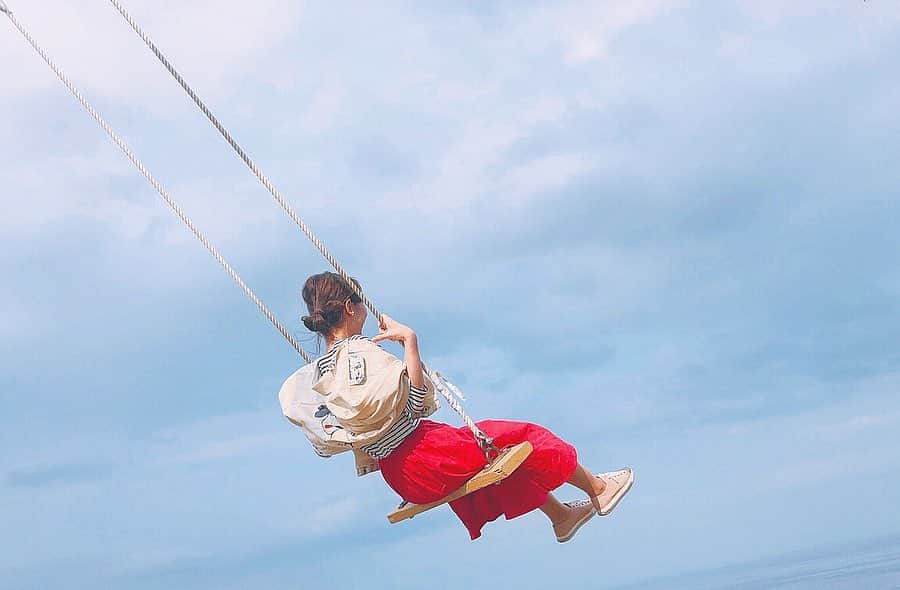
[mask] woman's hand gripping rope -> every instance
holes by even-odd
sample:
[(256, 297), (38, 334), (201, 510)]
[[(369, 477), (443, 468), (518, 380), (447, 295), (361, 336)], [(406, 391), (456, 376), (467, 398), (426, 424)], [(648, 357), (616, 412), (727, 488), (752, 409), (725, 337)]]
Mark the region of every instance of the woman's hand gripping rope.
[(382, 321), (379, 327), (379, 334), (372, 338), (373, 343), (388, 340), (400, 343), (404, 349), (404, 360), (411, 386), (421, 389), (425, 387), (424, 368), (419, 353), (416, 333), (407, 326), (398, 322), (386, 315), (382, 314)]

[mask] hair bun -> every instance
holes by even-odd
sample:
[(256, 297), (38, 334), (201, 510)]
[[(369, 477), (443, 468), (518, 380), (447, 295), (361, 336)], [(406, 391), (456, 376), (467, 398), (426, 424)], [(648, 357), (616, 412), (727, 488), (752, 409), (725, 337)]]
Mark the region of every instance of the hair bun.
[(320, 307), (311, 311), (309, 316), (304, 316), (300, 319), (309, 330), (321, 333), (328, 333), (341, 321), (343, 314), (343, 302), (337, 300), (333, 300), (325, 303)]
[(341, 319), (339, 314), (336, 319), (331, 313), (324, 313), (320, 310), (316, 310), (309, 315), (306, 315), (299, 319), (303, 320), (303, 325), (314, 332), (319, 332), (323, 333), (328, 331)]
[[(301, 321), (308, 330), (327, 336), (343, 320), (345, 305), (348, 300), (354, 303), (359, 303), (360, 299), (346, 281), (337, 274), (330, 272), (325, 272), (317, 275), (310, 276), (305, 283), (302, 292), (302, 297), (307, 306), (309, 315), (301, 317)], [(355, 280), (351, 279), (356, 287), (360, 286)]]
[(321, 312), (313, 312), (308, 316), (302, 316), (301, 320), (305, 327), (311, 331), (320, 332), (327, 328), (327, 323)]

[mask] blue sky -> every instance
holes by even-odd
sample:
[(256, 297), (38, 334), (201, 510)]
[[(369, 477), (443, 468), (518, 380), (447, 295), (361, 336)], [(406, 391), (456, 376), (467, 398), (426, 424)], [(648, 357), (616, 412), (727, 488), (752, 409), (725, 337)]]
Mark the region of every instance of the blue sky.
[[(613, 518), (593, 521), (572, 543), (558, 547), (539, 514), (490, 526), (475, 544), (446, 509), (395, 527), (384, 520), (396, 500), (377, 476), (356, 479), (348, 456), (321, 461), (280, 414), (275, 393), (300, 361), (6, 22), (0, 35), (0, 107), (0, 273), (0, 587), (236, 588), (372, 582), (394, 589), (493, 581), (527, 589), (600, 576), (607, 586), (900, 534), (900, 346), (899, 198), (900, 11), (892, 3), (634, 0), (629, 2), (366, 3), (224, 2), (133, 2), (127, 6), (382, 309), (417, 329), (426, 360), (464, 387), (474, 416), (536, 420), (575, 444), (585, 465), (600, 470), (634, 465), (637, 486)], [(316, 352), (300, 323), (299, 286), (326, 266), (106, 2), (11, 1), (18, 16), (280, 318)]]

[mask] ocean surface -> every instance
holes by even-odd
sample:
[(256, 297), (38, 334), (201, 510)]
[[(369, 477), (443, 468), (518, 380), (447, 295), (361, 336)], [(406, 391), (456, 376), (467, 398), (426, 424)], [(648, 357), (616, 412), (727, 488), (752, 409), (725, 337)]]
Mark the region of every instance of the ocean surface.
[(900, 536), (861, 544), (830, 548), (814, 552), (797, 552), (764, 561), (686, 574), (617, 587), (617, 590), (717, 590), (723, 589), (750, 590), (900, 590)]

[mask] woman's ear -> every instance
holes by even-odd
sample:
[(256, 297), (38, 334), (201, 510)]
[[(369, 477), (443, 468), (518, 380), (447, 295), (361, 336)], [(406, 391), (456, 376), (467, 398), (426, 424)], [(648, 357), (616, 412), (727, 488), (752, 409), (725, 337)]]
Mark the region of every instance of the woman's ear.
[(353, 316), (355, 313), (353, 309), (353, 305), (349, 297), (345, 302), (344, 305), (344, 309), (345, 313), (351, 316)]

